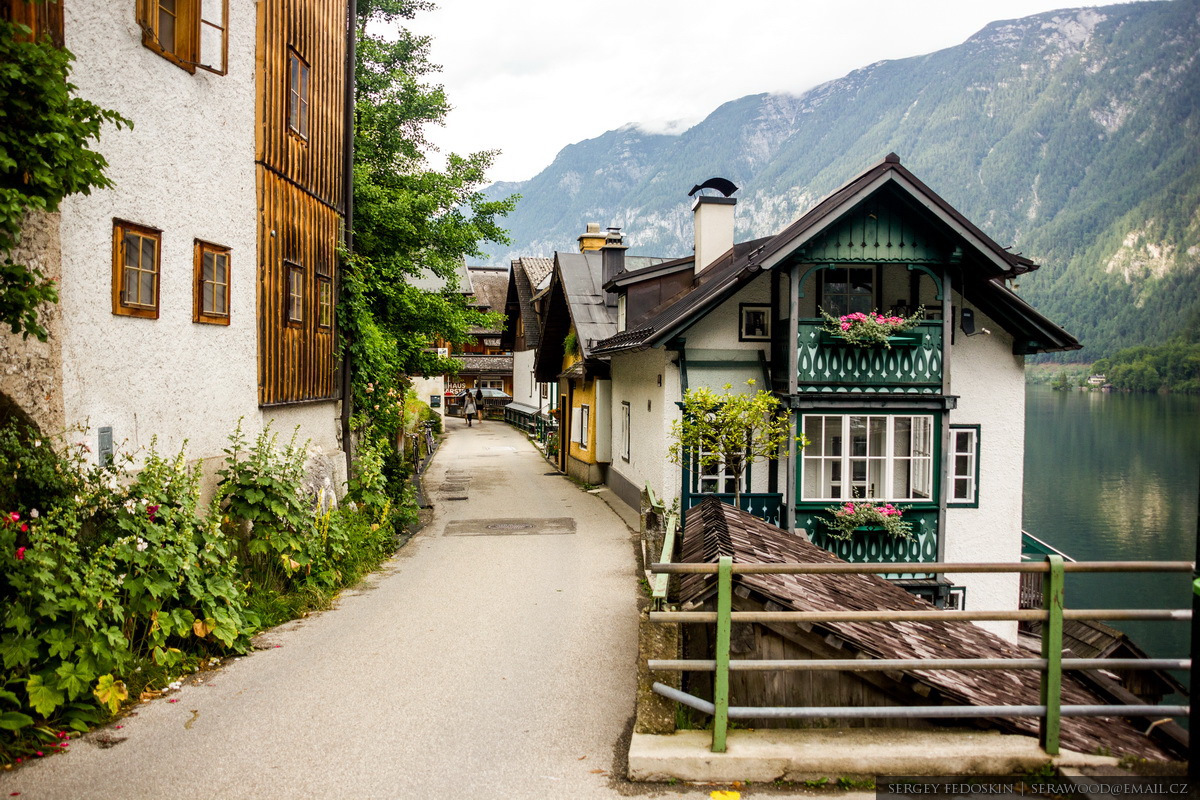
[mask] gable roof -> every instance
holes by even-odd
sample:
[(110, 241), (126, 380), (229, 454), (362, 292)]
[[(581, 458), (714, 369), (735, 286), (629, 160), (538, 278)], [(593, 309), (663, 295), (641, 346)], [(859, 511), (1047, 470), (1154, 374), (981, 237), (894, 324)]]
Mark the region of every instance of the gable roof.
[[(711, 497), (688, 511), (681, 557), (682, 562), (713, 563), (726, 554), (736, 563), (836, 563), (842, 560), (807, 541)], [(838, 637), (850, 649), (866, 657), (882, 659), (941, 658), (1001, 658), (1028, 657), (1029, 653), (972, 623), (956, 621), (930, 622), (814, 623), (814, 629)], [(791, 575), (734, 573), (735, 596), (752, 596), (760, 603), (772, 602), (786, 610), (807, 611), (881, 610), (934, 610), (934, 606), (877, 575), (853, 574)], [(1039, 675), (1031, 670), (995, 671), (991, 670), (909, 672), (952, 705), (1039, 705)], [(1095, 752), (1099, 747), (1161, 760), (1172, 756), (1127, 720), (1115, 717), (1091, 718), (1063, 717), (1061, 732), (1062, 744), (1080, 752)], [(684, 605), (715, 596), (715, 575), (690, 574), (680, 577), (679, 598)], [(1104, 701), (1068, 674), (1063, 676), (1062, 703), (1074, 705), (1100, 704)], [(1037, 736), (1038, 720), (1031, 718), (999, 718), (990, 721), (993, 726), (1012, 732)]]
[(506, 302), (506, 312), (509, 321), (504, 337), (510, 346), (515, 343), (516, 320), (519, 316), (523, 321), (525, 344), (528, 349), (536, 349), (540, 343), (541, 325), (532, 303), (538, 285), (549, 275), (553, 268), (553, 259), (538, 257), (521, 257), (512, 260)]
[[(479, 310), (487, 312), (504, 312), (505, 302), (509, 280), (508, 269), (491, 267), (467, 267), (474, 295), (469, 303)], [(474, 335), (493, 334), (502, 334), (502, 328), (470, 327), (469, 332)]]
[(761, 272), (783, 264), (862, 201), (887, 189), (912, 202), (917, 211), (937, 221), (960, 245), (964, 255), (961, 292), (1014, 336), (1014, 351), (1024, 353), (1080, 349), (1079, 342), (999, 282), (1037, 268), (1034, 262), (999, 245), (903, 166), (895, 154), (888, 154), (884, 160), (829, 196), (775, 236), (737, 245), (700, 274), (697, 287), (634, 329), (623, 332), (597, 346), (596, 351), (601, 354), (658, 346), (677, 336), (714, 307), (733, 295)]

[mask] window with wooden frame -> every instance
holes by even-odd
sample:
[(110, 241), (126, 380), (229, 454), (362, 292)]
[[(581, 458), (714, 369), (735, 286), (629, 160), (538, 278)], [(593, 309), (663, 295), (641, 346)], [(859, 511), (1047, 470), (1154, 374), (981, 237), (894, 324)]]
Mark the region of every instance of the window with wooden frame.
[(318, 326), (324, 328), (332, 328), (334, 312), (332, 279), (324, 277), (317, 277), (317, 318)]
[(230, 249), (196, 239), (194, 247), (194, 307), (193, 322), (228, 325), (230, 321)]
[(950, 426), (951, 452), (951, 490), (948, 502), (952, 506), (971, 507), (978, 507), (980, 425), (968, 425), (966, 426)]
[[(28, 0), (0, 0), (0, 19), (30, 28), (29, 40), (37, 41), (47, 36), (55, 47), (63, 47), (63, 1), (47, 0), (43, 2), (32, 2)], [(22, 40), (26, 37), (18, 36), (18, 40)]]
[(590, 432), (590, 406), (585, 404), (580, 406), (579, 421), (579, 438), (577, 443), (580, 449), (584, 450), (588, 449)]
[(143, 31), (143, 45), (189, 72), (193, 72), (198, 68), (221, 75), (226, 74), (228, 58), (228, 0), (137, 0), (137, 20)]
[(113, 236), (112, 314), (155, 319), (159, 317), (159, 295), (162, 234), (160, 230), (120, 220), (114, 220)]
[(290, 326), (298, 327), (303, 325), (305, 318), (304, 310), (305, 306), (305, 278), (304, 269), (299, 265), (289, 262), (285, 262), (286, 279), (285, 284), (286, 295), (285, 310), (285, 323)]
[(308, 63), (293, 50), (288, 50), (288, 89), (289, 99), (288, 126), (289, 130), (307, 140), (308, 131), (310, 96), (310, 71)]

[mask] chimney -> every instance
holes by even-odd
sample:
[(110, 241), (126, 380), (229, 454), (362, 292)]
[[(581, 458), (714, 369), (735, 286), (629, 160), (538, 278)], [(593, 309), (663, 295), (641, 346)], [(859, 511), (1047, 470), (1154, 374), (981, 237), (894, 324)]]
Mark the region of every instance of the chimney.
[(579, 251), (582, 253), (589, 251), (599, 250), (606, 244), (607, 234), (601, 231), (599, 223), (592, 222), (587, 224), (586, 232), (578, 237)]
[(693, 205), (695, 262), (694, 273), (698, 274), (731, 248), (734, 242), (734, 207), (737, 201), (731, 197), (701, 196), (696, 197)]
[[(602, 285), (604, 285), (625, 271), (625, 252), (627, 248), (623, 243), (623, 238), (618, 227), (609, 227), (607, 232), (605, 245), (601, 248), (602, 264)], [(605, 291), (605, 305), (609, 307), (617, 307), (617, 292)]]

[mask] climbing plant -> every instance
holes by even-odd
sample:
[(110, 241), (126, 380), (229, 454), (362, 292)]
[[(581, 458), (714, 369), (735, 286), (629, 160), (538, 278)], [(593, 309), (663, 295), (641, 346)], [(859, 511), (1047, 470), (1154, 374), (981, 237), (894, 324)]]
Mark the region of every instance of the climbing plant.
[(122, 115), (75, 96), (76, 87), (67, 80), (74, 57), (68, 50), (54, 46), (45, 35), (34, 41), (30, 28), (0, 18), (0, 321), (16, 333), (46, 341), (48, 333), (39, 316), (41, 304), (57, 302), (56, 284), (37, 267), (22, 263), (12, 255), (20, 239), (22, 224), (30, 212), (55, 212), (64, 197), (113, 185), (103, 172), (108, 162), (92, 148), (106, 121), (119, 128), (133, 124)]

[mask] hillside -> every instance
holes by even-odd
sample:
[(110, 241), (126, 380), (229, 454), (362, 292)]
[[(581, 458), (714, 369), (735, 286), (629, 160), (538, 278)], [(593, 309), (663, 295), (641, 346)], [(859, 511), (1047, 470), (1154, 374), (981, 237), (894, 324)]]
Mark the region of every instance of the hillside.
[(960, 45), (924, 56), (875, 63), (798, 96), (760, 94), (729, 101), (682, 135), (648, 134), (631, 125), (563, 149), (549, 167), (527, 182), (493, 184), (491, 195), (521, 194), (524, 198), (509, 220), (514, 245), (491, 256), (499, 264), (514, 254), (541, 255), (572, 247), (587, 221), (624, 227), (633, 253), (670, 256), (690, 249), (691, 227), (687, 189), (716, 174), (739, 184), (738, 236), (748, 238), (773, 233), (890, 151), (996, 239), (1037, 260), (1043, 269), (1021, 280), (1021, 293), (1086, 342), (1085, 356), (1099, 356), (1128, 345), (1164, 341), (1200, 317), (1200, 4), (1200, 0), (1176, 0), (1059, 11), (991, 24)]

